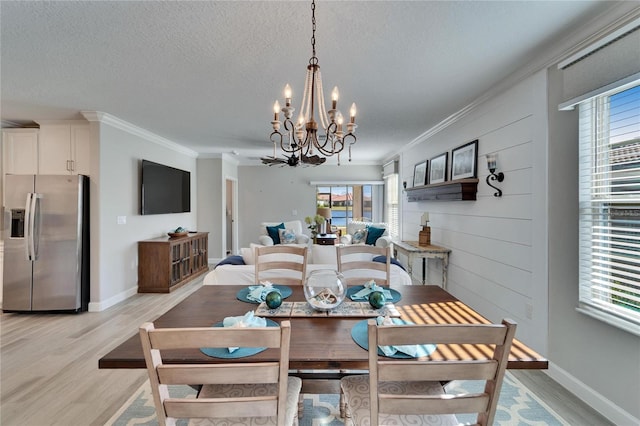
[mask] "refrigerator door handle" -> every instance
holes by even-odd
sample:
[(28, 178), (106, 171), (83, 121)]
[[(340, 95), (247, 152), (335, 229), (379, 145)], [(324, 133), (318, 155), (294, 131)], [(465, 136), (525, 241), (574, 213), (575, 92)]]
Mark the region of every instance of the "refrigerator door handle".
[[(25, 217), (26, 226), (25, 229), (25, 236), (27, 252), (27, 259), (33, 261), (38, 260), (38, 254), (36, 240), (36, 221), (39, 216), (39, 210), (40, 206), (38, 202), (38, 194), (31, 192), (27, 194), (27, 201)], [(38, 230), (37, 229), (39, 235), (39, 228)]]
[(31, 203), (31, 243), (32, 245), (31, 250), (33, 261), (38, 260), (39, 254), (40, 230), (41, 226), (40, 211), (40, 200), (43, 194), (33, 193)]
[(32, 248), (31, 239), (31, 204), (33, 193), (27, 193), (26, 199), (25, 210), (25, 228), (24, 230), (25, 250), (26, 260), (33, 260), (32, 257), (31, 246)]

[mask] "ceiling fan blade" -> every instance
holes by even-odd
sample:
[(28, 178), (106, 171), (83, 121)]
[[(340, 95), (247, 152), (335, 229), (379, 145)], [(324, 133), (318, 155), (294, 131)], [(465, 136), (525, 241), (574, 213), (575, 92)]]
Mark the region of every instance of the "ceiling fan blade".
[(304, 163), (314, 165), (318, 165), (322, 164), (326, 161), (326, 157), (321, 157), (317, 155), (307, 156), (302, 155), (300, 160)]

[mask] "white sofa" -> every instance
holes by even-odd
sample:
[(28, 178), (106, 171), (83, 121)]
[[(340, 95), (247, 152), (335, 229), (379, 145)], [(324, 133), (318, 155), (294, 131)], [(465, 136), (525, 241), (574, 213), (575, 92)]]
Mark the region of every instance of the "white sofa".
[[(252, 249), (241, 249), (244, 254), (243, 258), (247, 264), (243, 265), (219, 265), (205, 276), (203, 281), (204, 285), (242, 285), (246, 286), (255, 284), (255, 267), (249, 253)], [(307, 268), (307, 275), (312, 271), (319, 269), (328, 269), (337, 270), (337, 258), (335, 250), (336, 246), (329, 246), (313, 245), (308, 259)], [(392, 284), (411, 285), (412, 283), (411, 278), (405, 270), (397, 265), (391, 264), (391, 280)], [(281, 272), (276, 275), (281, 275)]]
[(347, 225), (347, 234), (342, 236), (340, 239), (341, 244), (349, 245), (353, 244), (353, 235), (359, 230), (364, 229), (368, 226), (379, 228), (384, 228), (385, 230), (381, 237), (378, 238), (375, 245), (379, 247), (390, 247), (392, 252), (392, 240), (388, 232), (388, 224), (384, 223), (380, 223), (359, 221), (349, 221)]
[(289, 229), (294, 231), (296, 235), (296, 244), (308, 244), (311, 238), (303, 232), (302, 222), (298, 220), (293, 221), (283, 222), (266, 222), (261, 223), (260, 228), (260, 234), (258, 238), (259, 244), (266, 246), (274, 245), (274, 241), (269, 235), (266, 228), (268, 226), (276, 226), (282, 223), (284, 224), (285, 229)]

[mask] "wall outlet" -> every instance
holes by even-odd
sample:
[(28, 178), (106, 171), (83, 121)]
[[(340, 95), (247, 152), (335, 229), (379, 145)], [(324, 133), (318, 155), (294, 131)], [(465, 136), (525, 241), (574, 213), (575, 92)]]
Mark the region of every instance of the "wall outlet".
[(126, 216), (117, 216), (117, 223), (118, 225), (122, 225), (126, 224)]
[(533, 315), (533, 305), (529, 303), (528, 302), (525, 306), (525, 314), (527, 318), (528, 319), (532, 319)]
[(295, 216), (293, 217), (297, 216), (298, 212), (295, 208), (293, 211), (292, 209), (292, 216)]

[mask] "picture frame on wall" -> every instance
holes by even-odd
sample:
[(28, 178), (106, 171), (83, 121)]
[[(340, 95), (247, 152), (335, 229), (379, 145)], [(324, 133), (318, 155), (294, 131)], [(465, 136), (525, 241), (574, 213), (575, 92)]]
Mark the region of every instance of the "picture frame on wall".
[(425, 185), (427, 182), (427, 171), (428, 163), (425, 159), (425, 161), (419, 163), (414, 166), (413, 187)]
[(429, 161), (430, 165), (429, 180), (429, 184), (441, 183), (446, 181), (447, 176), (448, 156), (448, 152), (446, 152), (434, 157)]
[(477, 159), (478, 139), (460, 146), (452, 150), (451, 180), (467, 178), (477, 178)]

